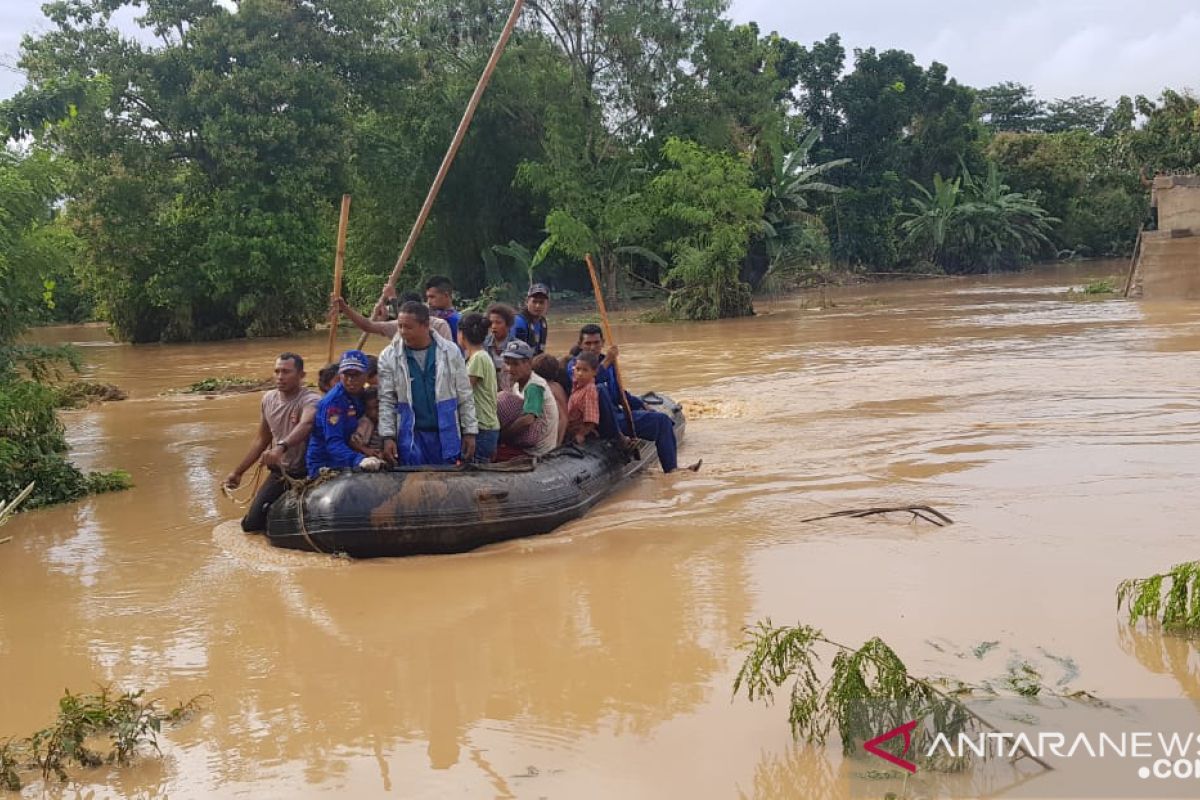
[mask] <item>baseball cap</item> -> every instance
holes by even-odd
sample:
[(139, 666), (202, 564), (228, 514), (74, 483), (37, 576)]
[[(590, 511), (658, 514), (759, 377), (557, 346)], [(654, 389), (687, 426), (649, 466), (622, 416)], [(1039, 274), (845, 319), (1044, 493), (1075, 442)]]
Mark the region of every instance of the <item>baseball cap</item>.
[(550, 294), (548, 286), (543, 283), (535, 283), (530, 286), (526, 296), (544, 295), (548, 298)]
[(349, 350), (344, 352), (341, 358), (338, 370), (339, 374), (351, 371), (359, 371), (365, 373), (369, 371), (369, 364), (367, 356), (361, 350)]
[(527, 343), (518, 339), (514, 339), (507, 344), (502, 354), (502, 358), (513, 360), (525, 360), (532, 359), (534, 355), (533, 348)]

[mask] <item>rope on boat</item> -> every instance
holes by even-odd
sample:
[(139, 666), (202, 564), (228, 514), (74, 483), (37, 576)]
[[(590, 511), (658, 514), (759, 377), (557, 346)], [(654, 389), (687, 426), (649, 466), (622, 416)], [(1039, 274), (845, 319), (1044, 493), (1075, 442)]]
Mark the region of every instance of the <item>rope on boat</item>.
[(305, 478), (301, 479), (293, 478), (283, 473), (282, 478), (288, 484), (289, 489), (297, 493), (297, 510), (300, 532), (306, 542), (312, 550), (318, 553), (330, 555), (318, 545), (308, 532), (305, 517), (305, 509), (304, 496), (309, 489), (320, 485), (336, 476), (339, 472), (323, 467), (315, 478), (309, 479)]

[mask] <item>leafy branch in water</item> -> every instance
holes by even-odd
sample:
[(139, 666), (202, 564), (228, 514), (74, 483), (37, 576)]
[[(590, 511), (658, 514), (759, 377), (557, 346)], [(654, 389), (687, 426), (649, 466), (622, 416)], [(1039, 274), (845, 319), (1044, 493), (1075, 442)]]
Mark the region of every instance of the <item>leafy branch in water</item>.
[[(205, 695), (198, 696), (164, 713), (159, 711), (159, 700), (144, 699), (145, 691), (113, 693), (109, 687), (101, 687), (95, 694), (72, 694), (68, 689), (59, 701), (59, 709), (55, 723), (23, 739), (10, 739), (0, 744), (0, 788), (18, 792), (22, 786), (20, 774), (23, 770), (39, 770), (45, 780), (53, 775), (64, 781), (68, 778), (67, 768), (73, 764), (85, 767), (94, 767), (106, 763), (129, 765), (139, 749), (148, 747), (159, 753), (157, 738), (164, 723), (182, 723), (200, 709)], [(107, 737), (110, 746), (106, 755), (94, 749), (97, 737)]]
[[(740, 648), (748, 652), (732, 686), (735, 695), (744, 689), (748, 699), (773, 704), (776, 690), (791, 682), (789, 716), (793, 737), (815, 744), (824, 744), (831, 730), (836, 729), (846, 756), (861, 750), (862, 743), (917, 719), (923, 722), (912, 733), (911, 753), (928, 753), (932, 734), (944, 734), (953, 740), (960, 733), (996, 729), (959, 700), (925, 680), (910, 674), (900, 657), (881, 639), (875, 636), (857, 649), (827, 638), (819, 629), (804, 625), (775, 627), (768, 618), (749, 629)], [(923, 768), (945, 772), (960, 771), (969, 767), (969, 757), (953, 757), (941, 751), (923, 759)], [(826, 680), (819, 679), (821, 647), (835, 650)], [(969, 693), (972, 688), (962, 684), (955, 694)], [(1024, 752), (1046, 770), (1050, 766)]]
[(1141, 578), (1124, 580), (1118, 586), (1116, 592), (1118, 611), (1123, 605), (1129, 611), (1131, 625), (1141, 621), (1158, 621), (1166, 628), (1181, 631), (1200, 631), (1200, 560), (1175, 565), (1166, 573)]

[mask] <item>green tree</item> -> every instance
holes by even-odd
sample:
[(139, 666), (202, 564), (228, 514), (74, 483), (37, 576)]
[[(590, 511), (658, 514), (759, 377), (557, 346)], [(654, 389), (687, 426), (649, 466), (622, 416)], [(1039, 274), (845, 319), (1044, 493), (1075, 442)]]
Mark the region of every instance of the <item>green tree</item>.
[(994, 131), (1025, 132), (1037, 129), (1043, 116), (1044, 104), (1036, 98), (1031, 87), (1016, 82), (1003, 82), (977, 91), (978, 103), (982, 121)]
[[(123, 35), (110, 24), (112, 13), (133, 2), (77, 0), (47, 4), (54, 30), (23, 42), (21, 62), (30, 84), (6, 109), (10, 136), (32, 131), (78, 166), (70, 180), (68, 214), (83, 243), (83, 259), (100, 308), (119, 336), (136, 341), (194, 339), (287, 332), (305, 327), (321, 315), (323, 299), (312, 287), (323, 284), (331, 253), (333, 202), (346, 186), (351, 138), (346, 116), (358, 86), (396, 75), (389, 58), (374, 51), (372, 5), (325, 0), (302, 4), (275, 0), (245, 0), (232, 11), (219, 4), (149, 0), (139, 23), (158, 38), (153, 46)], [(44, 128), (64, 87), (82, 81), (87, 97), (65, 123)]]
[(832, 195), (842, 191), (841, 187), (820, 179), (833, 170), (851, 163), (850, 159), (835, 159), (819, 163), (812, 163), (811, 154), (821, 132), (814, 128), (807, 133), (794, 150), (774, 159), (775, 168), (766, 189), (764, 204), (764, 236), (771, 269), (777, 268), (781, 263), (795, 261), (825, 254), (828, 246), (813, 242), (816, 218), (809, 199)]
[(1039, 121), (1038, 128), (1049, 133), (1068, 131), (1085, 131), (1089, 133), (1100, 133), (1111, 114), (1112, 110), (1105, 102), (1097, 98), (1088, 96), (1074, 96), (1069, 98), (1056, 100), (1046, 105), (1044, 117)]
[(947, 271), (957, 273), (983, 272), (999, 268), (1011, 268), (1029, 260), (1041, 252), (1050, 244), (1049, 233), (1057, 219), (1051, 217), (1032, 199), (1019, 192), (1014, 192), (1002, 180), (997, 166), (991, 161), (984, 176), (976, 177), (964, 166), (960, 177), (945, 181), (939, 174), (934, 176), (932, 191), (913, 181), (920, 195), (909, 200), (914, 211), (901, 213), (901, 228), (908, 246)]
[(987, 155), (996, 161), (1014, 190), (1036, 198), (1049, 214), (1062, 220), (1051, 235), (1056, 249), (1089, 256), (1127, 254), (1132, 247), (1137, 229), (1146, 212), (1147, 198), (1137, 179), (1137, 170), (1130, 160), (1124, 138), (1097, 136), (1083, 130), (1055, 134), (998, 134), (987, 145)]
[(654, 177), (646, 191), (645, 204), (646, 214), (659, 223), (658, 238), (671, 258), (671, 266), (666, 275), (667, 286), (673, 290), (667, 304), (674, 318), (699, 320), (752, 315), (750, 287), (739, 279), (739, 268), (751, 236), (761, 228), (765, 193), (755, 188), (753, 175), (745, 159), (706, 149), (693, 142), (672, 138), (663, 147), (663, 157), (669, 166)]
[(1129, 135), (1129, 147), (1137, 164), (1147, 166), (1151, 171), (1200, 172), (1200, 100), (1188, 91), (1178, 92), (1166, 89), (1156, 103), (1140, 95), (1135, 101), (1137, 110), (1145, 119), (1144, 124)]
[(35, 491), (24, 506), (28, 508), (76, 498), (92, 490), (111, 485), (111, 477), (99, 474), (84, 475), (65, 459), (67, 447), (62, 426), (56, 416), (57, 392), (43, 382), (63, 361), (75, 366), (75, 354), (70, 350), (22, 344), (17, 339), (53, 300), (53, 292), (42, 275), (48, 259), (60, 258), (70, 251), (47, 252), (45, 237), (58, 235), (52, 218), (61, 180), (61, 168), (42, 150), (22, 157), (6, 149), (0, 152), (0, 498), (11, 499), (31, 481), (35, 483)]

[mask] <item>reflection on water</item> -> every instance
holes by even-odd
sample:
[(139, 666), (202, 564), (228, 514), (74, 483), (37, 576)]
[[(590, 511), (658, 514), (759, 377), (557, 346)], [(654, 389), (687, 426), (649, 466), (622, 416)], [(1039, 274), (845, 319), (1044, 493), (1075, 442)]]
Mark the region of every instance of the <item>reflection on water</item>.
[[(1191, 556), (1200, 461), (1200, 307), (1065, 301), (1065, 288), (1115, 271), (1103, 264), (998, 279), (946, 280), (830, 292), (831, 307), (813, 312), (798, 301), (776, 301), (756, 319), (618, 329), (631, 385), (667, 391), (684, 401), (692, 420), (685, 454), (706, 459), (699, 475), (645, 474), (587, 516), (550, 536), (515, 541), (463, 556), (352, 563), (272, 549), (228, 524), (240, 511), (217, 492), (217, 480), (242, 456), (257, 419), (257, 395), (205, 399), (163, 393), (208, 376), (266, 374), (277, 351), (323, 352), (323, 336), (178, 346), (110, 346), (97, 328), (43, 329), (42, 341), (84, 341), (90, 377), (119, 384), (131, 399), (63, 415), (83, 466), (128, 468), (137, 489), (21, 516), (4, 531), (14, 539), (0, 550), (0, 675), (21, 691), (0, 692), (0, 738), (46, 725), (60, 691), (105, 682), (142, 687), (170, 701), (211, 693), (209, 713), (169, 735), (164, 760), (88, 776), (78, 792), (135, 796), (294, 796), (327, 791), (424, 797), (845, 797), (849, 768), (833, 750), (792, 747), (783, 707), (765, 708), (729, 698), (741, 627), (763, 616), (818, 625), (842, 642), (882, 635), (919, 673), (981, 679), (981, 666), (925, 642), (1001, 640), (1014, 650), (1068, 655), (1081, 670), (1073, 685), (1110, 697), (1200, 697), (1191, 645), (1113, 628), (1112, 591), (1122, 577), (1152, 573)], [(934, 504), (958, 521), (948, 529), (908, 524), (905, 519), (798, 521), (842, 508), (911, 503)], [(566, 350), (572, 333), (557, 326), (551, 350)]]

